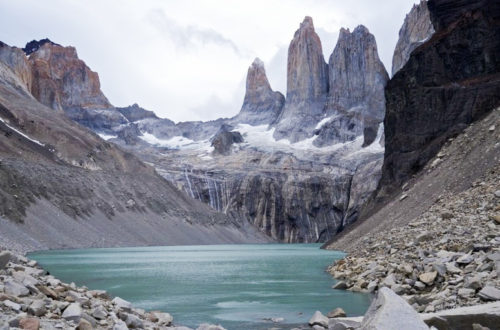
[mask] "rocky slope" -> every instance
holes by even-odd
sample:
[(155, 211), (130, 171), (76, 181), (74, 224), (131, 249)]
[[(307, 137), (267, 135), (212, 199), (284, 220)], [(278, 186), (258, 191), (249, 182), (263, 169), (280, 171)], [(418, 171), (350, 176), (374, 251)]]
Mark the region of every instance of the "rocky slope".
[(404, 23), (399, 32), (399, 38), (394, 53), (392, 61), (392, 77), (405, 65), (409, 58), (411, 53), (418, 47), (428, 40), (429, 40), (434, 32), (434, 28), (432, 24), (427, 4), (427, 0), (421, 0), (419, 4), (415, 4), (406, 17)]
[(223, 215), (211, 211), (208, 207), (181, 194), (168, 182), (159, 176), (151, 166), (145, 164), (134, 156), (103, 140), (93, 133), (67, 118), (63, 113), (44, 106), (31, 95), (23, 75), (17, 70), (26, 63), (25, 54), (4, 44), (0, 48), (0, 129), (2, 137), (0, 141), (0, 218), (2, 229), (0, 233), (0, 245), (21, 251), (49, 248), (131, 245), (206, 243), (266, 240), (244, 223), (232, 221)]
[[(14, 254), (8, 251), (0, 251), (0, 277), (2, 281), (0, 287), (0, 329), (16, 328), (36, 330), (41, 329), (67, 329), (71, 328), (82, 329), (112, 329), (116, 330), (133, 328), (156, 329), (189, 330), (189, 328), (176, 326), (173, 323), (173, 317), (168, 313), (156, 311), (147, 312), (133, 307), (131, 303), (118, 297), (111, 298), (104, 290), (90, 290), (85, 287), (78, 287), (73, 283), (69, 284), (60, 281), (39, 267), (35, 261), (27, 259), (23, 256)], [(196, 330), (225, 330), (220, 326), (202, 324)]]

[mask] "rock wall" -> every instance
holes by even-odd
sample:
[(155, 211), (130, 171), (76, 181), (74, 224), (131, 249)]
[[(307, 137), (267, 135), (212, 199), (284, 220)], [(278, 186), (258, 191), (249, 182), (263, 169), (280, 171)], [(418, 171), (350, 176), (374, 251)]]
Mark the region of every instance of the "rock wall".
[(389, 194), (422, 168), (440, 149), (447, 140), (457, 134), (474, 121), (500, 105), (500, 3), (496, 1), (470, 1), (430, 0), (428, 4), (432, 21), (436, 31), (432, 38), (420, 47), (414, 50), (405, 66), (398, 72), (388, 84), (386, 90), (386, 99), (385, 138), (386, 146), (380, 197)]
[(427, 0), (421, 0), (419, 4), (415, 4), (406, 17), (404, 23), (399, 32), (399, 38), (394, 53), (392, 63), (392, 76), (405, 65), (414, 49), (421, 45), (429, 39), (434, 32), (434, 28), (432, 24), (427, 4)]

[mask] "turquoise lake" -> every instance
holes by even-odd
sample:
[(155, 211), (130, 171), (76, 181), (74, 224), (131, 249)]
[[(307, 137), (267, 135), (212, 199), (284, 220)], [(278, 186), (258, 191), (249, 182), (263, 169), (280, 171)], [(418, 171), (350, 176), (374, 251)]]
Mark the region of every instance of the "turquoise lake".
[[(53, 275), (65, 282), (73, 282), (90, 288), (107, 290), (110, 294), (131, 301), (137, 308), (166, 311), (173, 315), (174, 323), (196, 328), (201, 322), (220, 324), (228, 329), (267, 329), (273, 327), (285, 329), (293, 325), (306, 323), (315, 311), (319, 310), (325, 314), (337, 307), (342, 307), (349, 316), (361, 315), (367, 310), (371, 299), (369, 295), (330, 289), (335, 282), (324, 269), (335, 260), (344, 256), (341, 252), (321, 250), (318, 244), (261, 244), (253, 245), (172, 246), (158, 247), (118, 248), (47, 251), (31, 253), (29, 257), (36, 260)], [(275, 317), (285, 318), (282, 323), (274, 324), (263, 319)]]

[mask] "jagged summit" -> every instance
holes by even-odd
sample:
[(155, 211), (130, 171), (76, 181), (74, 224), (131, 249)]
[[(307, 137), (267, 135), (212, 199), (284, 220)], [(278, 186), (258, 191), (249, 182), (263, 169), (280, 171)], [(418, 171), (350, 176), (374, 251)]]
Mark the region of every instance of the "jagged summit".
[(264, 64), (259, 58), (256, 58), (248, 70), (246, 84), (246, 91), (244, 101), (240, 113), (233, 119), (237, 122), (256, 125), (270, 124), (274, 122), (281, 112), (285, 101), (284, 96), (280, 93), (272, 90), (266, 75)]
[(324, 59), (321, 42), (319, 37), (314, 29), (312, 18), (306, 17), (294, 35), (288, 49), (287, 78), (287, 94), (284, 109), (278, 121), (274, 135), (276, 139), (288, 138), (291, 142), (296, 142), (309, 137), (312, 133), (311, 127), (315, 126), (323, 110), (328, 90), (328, 66)]
[(51, 41), (50, 39), (46, 38), (45, 39), (41, 39), (37, 41), (38, 40), (33, 40), (27, 43), (25, 47), (21, 49), (25, 52), (25, 54), (28, 56), (32, 53), (36, 51), (45, 44), (48, 43), (52, 45), (62, 46), (58, 44)]

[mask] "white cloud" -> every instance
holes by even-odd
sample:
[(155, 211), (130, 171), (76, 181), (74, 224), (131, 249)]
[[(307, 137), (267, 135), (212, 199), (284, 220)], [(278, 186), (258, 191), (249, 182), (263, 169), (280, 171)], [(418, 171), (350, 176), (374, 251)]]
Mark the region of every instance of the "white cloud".
[(388, 0), (383, 2), (368, 0), (347, 1), (339, 0), (255, 0), (251, 1), (215, 0), (180, 1), (176, 0), (72, 0), (15, 0), (0, 0), (0, 40), (12, 45), (23, 46), (29, 40), (48, 37), (57, 43), (76, 46), (80, 57), (95, 71), (99, 73), (103, 90), (113, 104), (120, 106), (136, 103), (172, 120), (206, 120), (236, 114), (241, 106), (244, 90), (242, 81), (250, 64), (256, 56), (264, 60), (272, 87), (285, 93), (286, 49), (304, 15), (311, 15), (322, 40), (326, 62), (335, 44), (338, 31), (341, 27), (353, 28), (360, 24), (366, 25), (377, 39), (380, 55), (389, 72), (393, 52), (399, 29), (406, 14), (416, 0)]

